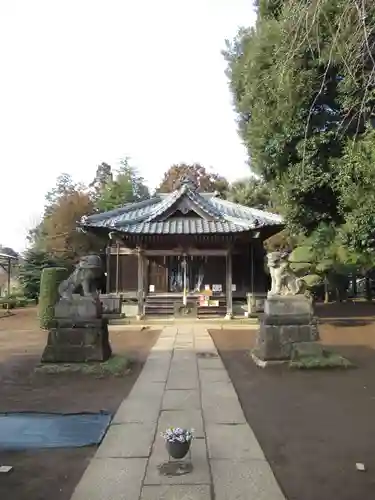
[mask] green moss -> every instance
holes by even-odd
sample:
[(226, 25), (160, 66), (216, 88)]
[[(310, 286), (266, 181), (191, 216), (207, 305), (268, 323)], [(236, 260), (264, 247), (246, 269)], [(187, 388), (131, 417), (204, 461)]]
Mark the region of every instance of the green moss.
[(38, 310), (40, 325), (42, 329), (48, 329), (54, 316), (54, 307), (59, 298), (58, 289), (59, 284), (69, 275), (67, 269), (59, 267), (44, 268), (41, 275), (39, 302), (39, 310)]
[(338, 354), (333, 352), (328, 351), (324, 351), (322, 355), (304, 356), (298, 359), (295, 359), (290, 362), (289, 367), (295, 369), (325, 369), (340, 368), (342, 369), (353, 368), (354, 366), (350, 361)]
[(35, 371), (39, 373), (55, 374), (68, 373), (80, 373), (88, 375), (92, 375), (97, 377), (114, 376), (119, 377), (127, 374), (131, 365), (130, 361), (127, 357), (115, 355), (104, 362), (80, 363), (47, 363), (41, 364), (36, 367)]

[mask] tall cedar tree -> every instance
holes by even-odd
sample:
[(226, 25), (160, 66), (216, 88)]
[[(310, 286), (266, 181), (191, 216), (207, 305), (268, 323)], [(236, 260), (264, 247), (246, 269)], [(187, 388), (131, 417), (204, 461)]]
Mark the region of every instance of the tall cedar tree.
[(137, 171), (129, 163), (129, 159), (127, 158), (120, 161), (120, 167), (114, 177), (107, 164), (103, 164), (98, 168), (94, 185), (96, 188), (94, 203), (97, 210), (101, 211), (108, 211), (122, 206), (127, 203), (141, 201), (149, 197), (149, 191), (142, 177), (138, 175)]
[(340, 171), (347, 149), (348, 140), (361, 140), (366, 130), (366, 122), (371, 121), (374, 104), (374, 77), (375, 3), (371, 0), (361, 2), (361, 12), (354, 0), (323, 0), (308, 2), (300, 0), (259, 0), (258, 5), (258, 18), (255, 28), (241, 29), (235, 39), (228, 43), (224, 55), (228, 63), (227, 72), (239, 121), (240, 134), (248, 150), (252, 168), (274, 187), (288, 224), (294, 230), (312, 232), (322, 224), (342, 225), (346, 221), (347, 213), (342, 209)]

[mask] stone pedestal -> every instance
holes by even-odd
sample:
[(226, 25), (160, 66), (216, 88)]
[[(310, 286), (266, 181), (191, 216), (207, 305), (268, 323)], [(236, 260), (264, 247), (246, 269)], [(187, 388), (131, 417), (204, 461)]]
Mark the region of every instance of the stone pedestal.
[(264, 313), (260, 320), (260, 327), (253, 352), (253, 359), (264, 367), (264, 362), (280, 362), (290, 360), (295, 344), (302, 342), (313, 342), (319, 340), (317, 320), (314, 315), (313, 306), (311, 300), (303, 295), (287, 296), (278, 296), (276, 295), (268, 298), (265, 302)]
[(52, 326), (49, 332), (47, 344), (42, 356), (42, 362), (61, 363), (87, 362), (94, 361), (106, 361), (111, 355), (111, 348), (109, 343), (108, 320), (102, 317), (102, 309), (100, 301), (91, 297), (74, 296), (72, 299), (61, 299), (55, 307), (55, 318)]

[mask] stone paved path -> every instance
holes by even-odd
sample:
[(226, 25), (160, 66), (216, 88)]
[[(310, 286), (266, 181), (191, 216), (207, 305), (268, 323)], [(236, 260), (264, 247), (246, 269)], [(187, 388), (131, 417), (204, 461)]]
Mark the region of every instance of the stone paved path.
[[(246, 422), (236, 394), (207, 330), (202, 326), (181, 325), (164, 328), (130, 394), (120, 407), (106, 436), (83, 476), (73, 495), (73, 500), (285, 500), (266, 459), (252, 431)], [(193, 468), (191, 474), (169, 477), (159, 474), (158, 465), (168, 460), (163, 439), (159, 435), (170, 425), (195, 429), (196, 438), (193, 442), (191, 453)], [(199, 357), (203, 353), (212, 353), (212, 357)]]

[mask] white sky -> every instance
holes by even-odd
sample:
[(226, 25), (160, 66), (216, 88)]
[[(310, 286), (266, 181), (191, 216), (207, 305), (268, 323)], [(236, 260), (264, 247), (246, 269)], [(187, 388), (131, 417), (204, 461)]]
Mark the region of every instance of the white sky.
[(129, 156), (151, 187), (155, 186), (171, 164), (181, 162), (199, 162), (232, 180), (249, 174), (245, 151), (238, 136), (225, 74), (225, 63), (220, 52), (224, 47), (224, 38), (233, 38), (239, 25), (249, 26), (256, 20), (250, 0), (0, 0), (0, 168), (1, 178), (0, 205), (0, 243), (18, 250), (24, 249), (26, 233), (39, 219), (44, 203), (44, 195), (54, 184), (56, 177), (63, 172), (71, 173), (76, 181), (88, 182), (93, 179), (97, 165), (104, 161), (115, 167), (121, 157)]

